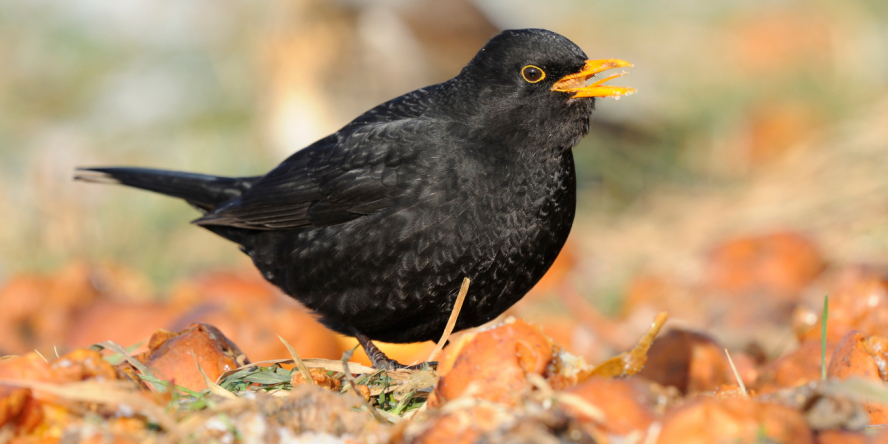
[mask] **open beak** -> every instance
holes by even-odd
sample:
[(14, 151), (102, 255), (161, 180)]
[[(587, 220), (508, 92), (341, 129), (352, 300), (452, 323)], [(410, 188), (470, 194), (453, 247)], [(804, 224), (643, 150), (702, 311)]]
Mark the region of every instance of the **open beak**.
[(607, 81), (628, 74), (625, 72), (614, 74), (586, 85), (586, 81), (596, 74), (613, 68), (632, 67), (631, 63), (616, 59), (604, 59), (602, 60), (587, 60), (582, 70), (576, 73), (565, 76), (556, 82), (552, 87), (553, 91), (572, 93), (571, 98), (594, 97), (618, 97), (632, 94), (636, 92), (634, 88), (603, 85)]

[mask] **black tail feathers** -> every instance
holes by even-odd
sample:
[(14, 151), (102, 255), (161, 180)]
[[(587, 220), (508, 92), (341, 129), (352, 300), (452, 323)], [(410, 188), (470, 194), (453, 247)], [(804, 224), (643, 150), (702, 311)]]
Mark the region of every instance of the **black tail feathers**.
[(220, 205), (238, 197), (251, 186), (260, 177), (232, 178), (164, 170), (141, 168), (111, 167), (109, 168), (78, 168), (74, 179), (88, 182), (121, 184), (183, 199), (203, 211), (211, 211)]

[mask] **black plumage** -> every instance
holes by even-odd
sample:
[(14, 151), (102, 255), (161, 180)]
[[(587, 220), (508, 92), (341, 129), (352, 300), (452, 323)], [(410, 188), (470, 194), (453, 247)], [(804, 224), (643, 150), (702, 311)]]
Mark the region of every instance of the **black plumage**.
[(456, 78), (414, 91), (372, 108), (340, 130), (295, 153), (262, 177), (230, 178), (135, 168), (92, 168), (80, 170), (79, 179), (120, 183), (181, 198), (206, 213), (193, 222), (240, 245), (267, 279), (314, 311), (329, 328), (350, 336), (357, 330), (371, 339), (392, 342), (436, 340), (441, 336), (464, 276), (473, 281), (455, 330), (477, 326), (495, 318), (525, 295), (551, 266), (566, 240), (575, 215), (576, 181), (571, 149), (587, 133), (595, 96), (630, 94), (632, 89), (584, 84), (587, 78), (607, 68), (632, 65), (619, 61), (588, 61), (583, 51), (567, 39), (548, 30), (507, 30), (490, 40)]

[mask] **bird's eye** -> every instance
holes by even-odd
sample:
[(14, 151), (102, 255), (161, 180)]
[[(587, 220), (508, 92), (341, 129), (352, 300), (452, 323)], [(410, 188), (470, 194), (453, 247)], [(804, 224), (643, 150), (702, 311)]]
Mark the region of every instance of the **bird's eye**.
[(527, 65), (522, 70), (522, 75), (525, 80), (530, 83), (537, 83), (545, 78), (545, 72), (540, 68), (536, 66), (532, 65)]

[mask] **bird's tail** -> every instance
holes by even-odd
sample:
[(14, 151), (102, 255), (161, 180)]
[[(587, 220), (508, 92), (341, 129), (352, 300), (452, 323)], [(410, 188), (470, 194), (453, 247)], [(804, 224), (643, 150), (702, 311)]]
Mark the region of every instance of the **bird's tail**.
[(74, 179), (88, 182), (120, 184), (151, 191), (170, 196), (180, 198), (204, 211), (211, 211), (219, 205), (238, 197), (251, 186), (260, 177), (232, 178), (155, 169), (120, 167), (101, 168), (78, 168)]

